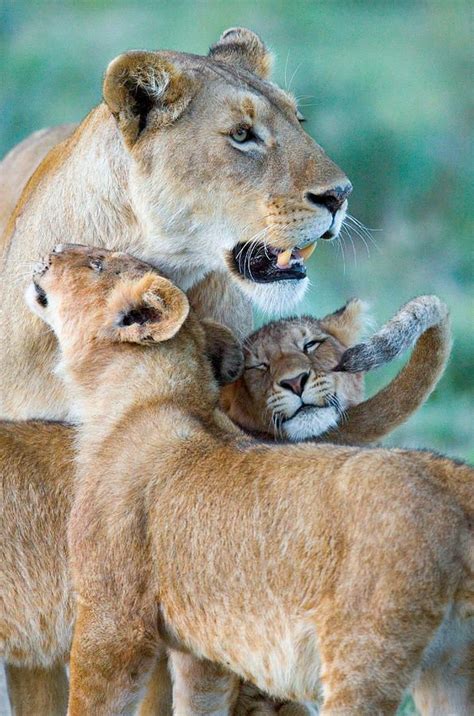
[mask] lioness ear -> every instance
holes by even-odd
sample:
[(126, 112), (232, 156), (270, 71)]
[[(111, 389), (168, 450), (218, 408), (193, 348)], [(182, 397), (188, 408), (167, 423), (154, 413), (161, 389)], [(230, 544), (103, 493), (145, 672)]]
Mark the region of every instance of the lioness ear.
[(212, 366), (215, 377), (219, 385), (223, 385), (234, 382), (241, 375), (244, 363), (242, 347), (231, 331), (222, 325), (211, 320), (205, 319), (200, 322), (205, 331), (206, 343), (206, 352)]
[(211, 47), (209, 51), (209, 56), (215, 59), (246, 70), (264, 79), (268, 79), (271, 72), (273, 61), (272, 53), (268, 50), (260, 38), (257, 34), (245, 28), (237, 27), (226, 30), (221, 36), (218, 42)]
[(111, 294), (108, 304), (108, 312), (110, 319), (104, 329), (104, 336), (120, 342), (145, 343), (162, 342), (170, 339), (179, 331), (189, 312), (189, 305), (186, 295), (167, 279), (150, 272), (137, 280), (123, 280)]
[(349, 300), (343, 307), (321, 319), (320, 323), (322, 328), (337, 338), (343, 345), (348, 346), (353, 345), (360, 337), (361, 333), (371, 325), (372, 320), (369, 314), (369, 307), (367, 303), (355, 298)]
[(131, 51), (117, 57), (109, 65), (104, 76), (103, 91), (104, 99), (115, 118), (128, 146), (133, 146), (138, 137), (148, 126), (164, 126), (175, 121), (184, 110), (192, 97), (192, 82), (189, 76), (180, 71), (170, 60), (155, 52)]

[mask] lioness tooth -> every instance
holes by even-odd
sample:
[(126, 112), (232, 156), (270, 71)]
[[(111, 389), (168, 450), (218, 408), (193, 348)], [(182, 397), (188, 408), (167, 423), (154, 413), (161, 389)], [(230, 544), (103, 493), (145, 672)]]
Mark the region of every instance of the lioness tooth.
[(287, 267), (291, 259), (292, 255), (292, 249), (289, 249), (278, 254), (277, 260), (277, 264), (279, 268), (283, 268)]
[(306, 260), (312, 255), (318, 243), (314, 242), (313, 243), (304, 248), (299, 250), (301, 255), (303, 258), (303, 260)]

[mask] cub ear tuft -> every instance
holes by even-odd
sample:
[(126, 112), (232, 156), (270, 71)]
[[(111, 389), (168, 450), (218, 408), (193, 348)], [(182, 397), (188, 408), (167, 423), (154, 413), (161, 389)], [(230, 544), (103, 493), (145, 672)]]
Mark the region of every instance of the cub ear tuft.
[(211, 47), (209, 51), (209, 57), (228, 64), (248, 71), (258, 76), (263, 79), (268, 79), (271, 73), (273, 62), (273, 56), (258, 35), (252, 31), (241, 27), (230, 28), (223, 32), (218, 42)]
[(108, 304), (108, 311), (109, 319), (102, 333), (103, 337), (119, 342), (142, 343), (142, 344), (166, 341), (173, 337), (179, 331), (189, 312), (189, 305), (186, 295), (178, 288), (168, 280), (150, 271), (137, 280), (125, 279), (118, 284), (111, 295)]
[(151, 126), (158, 127), (170, 124), (180, 116), (187, 106), (193, 95), (193, 86), (191, 78), (183, 72), (170, 60), (156, 52), (131, 51), (118, 56), (110, 63), (104, 76), (103, 89), (104, 100), (113, 114), (122, 133), (126, 144), (131, 148), (143, 131)]
[(336, 311), (322, 318), (320, 322), (323, 328), (333, 335), (345, 346), (352, 346), (368, 330), (373, 327), (373, 320), (370, 314), (370, 307), (368, 303), (356, 298), (352, 298), (342, 307)]
[(240, 343), (229, 329), (218, 323), (208, 319), (200, 321), (205, 333), (206, 345), (206, 353), (211, 363), (214, 375), (219, 385), (225, 385), (236, 381), (242, 373), (244, 364), (243, 351)]

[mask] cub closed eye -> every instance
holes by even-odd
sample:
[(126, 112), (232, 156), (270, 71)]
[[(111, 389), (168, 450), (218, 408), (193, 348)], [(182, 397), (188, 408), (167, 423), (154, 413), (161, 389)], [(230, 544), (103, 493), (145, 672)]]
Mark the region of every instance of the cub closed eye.
[(268, 364), (264, 363), (258, 363), (260, 364), (245, 366), (244, 370), (250, 370), (254, 369), (261, 370), (267, 370), (268, 368)]
[(303, 347), (303, 351), (306, 353), (310, 352), (310, 351), (315, 349), (321, 345), (326, 339), (327, 338), (323, 338), (319, 339), (316, 339), (306, 342)]

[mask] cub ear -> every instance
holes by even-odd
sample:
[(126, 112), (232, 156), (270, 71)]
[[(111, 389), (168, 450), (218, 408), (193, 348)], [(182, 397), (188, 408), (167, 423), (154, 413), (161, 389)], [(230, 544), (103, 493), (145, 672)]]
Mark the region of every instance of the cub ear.
[(362, 333), (370, 327), (372, 323), (372, 319), (369, 313), (369, 305), (365, 302), (353, 297), (343, 307), (321, 319), (320, 323), (322, 328), (334, 336), (345, 346), (351, 346), (359, 339)]
[(204, 329), (206, 342), (206, 352), (212, 366), (215, 378), (220, 386), (233, 382), (241, 375), (244, 363), (242, 347), (238, 340), (234, 336), (230, 330), (222, 325), (211, 320), (206, 319), (201, 321), (201, 324)]
[(110, 318), (103, 332), (104, 337), (110, 338), (115, 341), (146, 344), (165, 341), (171, 338), (178, 332), (189, 313), (189, 305), (186, 295), (167, 279), (150, 272), (136, 280), (123, 280), (111, 294), (108, 304), (108, 310)]
[(104, 99), (115, 118), (122, 133), (127, 146), (133, 146), (140, 134), (150, 126), (164, 126), (173, 122), (182, 114), (192, 97), (193, 84), (191, 78), (176, 67), (170, 60), (156, 52), (132, 51), (118, 56), (109, 65), (106, 71), (103, 84), (103, 93)]
[(274, 57), (257, 34), (245, 28), (237, 27), (226, 30), (221, 36), (218, 42), (211, 47), (208, 56), (212, 58), (246, 70), (264, 79), (268, 79), (271, 72)]

